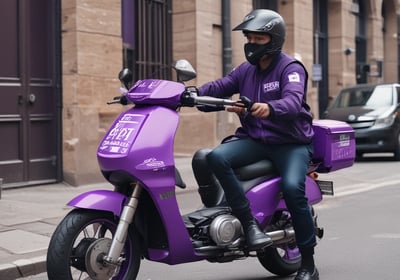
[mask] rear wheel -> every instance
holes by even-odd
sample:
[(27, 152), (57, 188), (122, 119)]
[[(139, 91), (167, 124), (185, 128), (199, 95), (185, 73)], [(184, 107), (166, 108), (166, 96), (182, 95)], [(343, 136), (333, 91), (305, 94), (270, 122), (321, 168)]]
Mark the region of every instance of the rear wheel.
[(258, 259), (264, 268), (270, 272), (277, 275), (282, 276), (287, 276), (292, 274), (296, 272), (300, 268), (301, 262), (301, 256), (299, 250), (296, 245), (293, 246), (285, 245), (284, 246), (274, 247), (268, 247), (262, 251), (258, 252), (257, 255)]
[[(294, 239), (286, 243), (275, 245), (268, 247), (261, 251), (258, 251), (257, 254), (258, 259), (264, 268), (270, 272), (277, 275), (282, 276), (286, 276), (290, 275), (294, 273), (300, 268), (301, 262), (301, 257), (300, 252)], [(280, 230), (290, 228), (292, 228), (292, 224), (291, 220), (290, 215), (287, 211), (283, 211), (275, 214), (271, 224), (271, 230)]]
[(80, 209), (75, 209), (70, 212), (61, 222), (56, 229), (51, 239), (48, 250), (47, 259), (47, 271), (49, 280), (63, 280), (84, 279), (105, 280), (110, 279), (115, 280), (132, 279), (136, 279), (140, 264), (140, 252), (139, 241), (136, 234), (130, 230), (124, 247), (120, 256), (122, 261), (121, 265), (116, 267), (103, 262), (103, 257), (108, 251), (113, 237), (117, 228), (118, 222), (112, 213), (99, 211)]

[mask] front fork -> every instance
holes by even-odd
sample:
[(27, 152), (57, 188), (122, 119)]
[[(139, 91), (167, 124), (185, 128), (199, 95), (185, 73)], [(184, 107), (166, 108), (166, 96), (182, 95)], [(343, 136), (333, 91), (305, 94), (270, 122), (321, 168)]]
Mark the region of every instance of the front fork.
[(140, 193), (141, 195), (142, 187), (137, 183), (131, 183), (134, 188), (131, 196), (128, 203), (124, 207), (114, 236), (108, 254), (104, 257), (104, 261), (110, 264), (119, 265), (123, 261), (120, 257), (122, 251), (128, 234), (128, 230), (130, 225), (133, 220), (134, 215), (136, 211), (139, 201)]

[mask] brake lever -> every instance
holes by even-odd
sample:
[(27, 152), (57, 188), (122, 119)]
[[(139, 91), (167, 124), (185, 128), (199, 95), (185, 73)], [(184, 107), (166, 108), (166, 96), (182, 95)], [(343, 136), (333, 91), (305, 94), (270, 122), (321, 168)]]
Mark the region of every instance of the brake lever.
[(118, 97), (114, 97), (112, 101), (108, 101), (107, 104), (108, 105), (114, 104), (118, 104), (127, 105), (128, 103), (128, 98), (127, 100), (126, 96), (116, 96)]
[(251, 107), (253, 106), (254, 102), (249, 99), (249, 98), (245, 96), (241, 96), (239, 99), (239, 101), (234, 105), (241, 107), (246, 108), (247, 111), (251, 112)]

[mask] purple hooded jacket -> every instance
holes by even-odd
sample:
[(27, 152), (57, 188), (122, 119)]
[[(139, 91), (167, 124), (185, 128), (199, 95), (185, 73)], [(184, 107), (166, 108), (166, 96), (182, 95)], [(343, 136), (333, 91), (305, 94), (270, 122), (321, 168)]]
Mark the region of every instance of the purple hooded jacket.
[(212, 82), (207, 83), (199, 88), (199, 95), (203, 95), (224, 98), (230, 97), (238, 92), (241, 96), (245, 96), (254, 102), (263, 102), (269, 104), (271, 112), (270, 116), (266, 119), (255, 118), (249, 113), (240, 116), (240, 121), (242, 126), (237, 129), (235, 135), (238, 137), (245, 137), (249, 136), (253, 138), (269, 144), (278, 144), (293, 143), (306, 144), (311, 143), (314, 132), (312, 126), (312, 115), (309, 107), (306, 102), (307, 82), (308, 75), (304, 66), (298, 61), (284, 53), (280, 53), (266, 70), (262, 71), (258, 67), (245, 62), (236, 68), (227, 76)]

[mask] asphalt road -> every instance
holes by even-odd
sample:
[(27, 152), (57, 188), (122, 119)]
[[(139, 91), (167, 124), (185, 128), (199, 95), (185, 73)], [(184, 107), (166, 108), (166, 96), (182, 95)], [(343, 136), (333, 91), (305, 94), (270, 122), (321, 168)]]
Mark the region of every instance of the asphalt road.
[[(327, 198), (315, 208), (319, 217), (319, 223), (325, 230), (325, 235), (316, 248), (316, 261), (320, 274), (320, 278), (324, 280), (377, 280), (396, 280), (400, 279), (399, 267), (400, 263), (400, 226), (398, 214), (400, 209), (400, 163), (385, 157), (368, 157), (356, 163), (353, 167), (328, 174), (321, 174), (320, 178), (334, 181), (336, 196)], [(143, 280), (159, 280), (163, 279), (186, 280), (201, 280), (205, 279), (224, 280), (237, 280), (241, 279), (254, 280), (280, 279), (285, 280), (294, 277), (279, 278), (266, 271), (258, 262), (256, 258), (247, 259), (224, 264), (214, 264), (203, 262), (171, 266), (143, 261), (138, 279)], [(182, 207), (189, 207), (197, 197), (189, 197), (180, 199)]]

